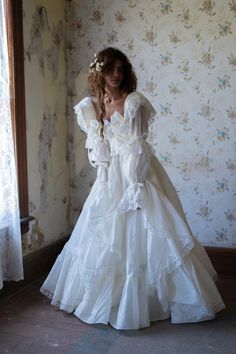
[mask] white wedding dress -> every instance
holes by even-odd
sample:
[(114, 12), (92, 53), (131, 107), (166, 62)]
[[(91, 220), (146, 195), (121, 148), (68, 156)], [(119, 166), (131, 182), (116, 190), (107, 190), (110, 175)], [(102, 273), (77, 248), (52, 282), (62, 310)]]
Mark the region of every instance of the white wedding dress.
[(40, 291), (52, 299), (52, 304), (68, 312), (72, 312), (84, 322), (110, 324), (117, 329), (135, 329), (150, 326), (150, 322), (170, 318), (172, 323), (181, 323), (202, 321), (215, 318), (215, 313), (225, 307), (221, 297), (215, 285), (216, 274), (204, 249), (193, 236), (185, 218), (181, 204), (174, 188), (146, 140), (149, 126), (155, 115), (154, 108), (142, 94), (134, 92), (127, 96), (124, 109), (124, 116), (114, 111), (110, 122), (105, 120), (104, 139), (100, 138), (99, 125), (91, 98), (86, 96), (75, 108), (80, 126), (87, 135), (86, 146), (91, 164), (97, 168), (97, 178), (87, 199), (71, 236), (56, 261)]

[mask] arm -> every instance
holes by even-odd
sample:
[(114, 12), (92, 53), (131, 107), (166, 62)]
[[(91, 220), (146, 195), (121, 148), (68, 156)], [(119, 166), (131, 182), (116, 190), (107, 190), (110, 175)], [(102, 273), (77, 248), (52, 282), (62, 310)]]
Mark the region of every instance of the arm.
[(142, 96), (138, 96), (136, 102), (130, 102), (130, 107), (127, 108), (128, 114), (128, 126), (130, 138), (125, 150), (125, 155), (123, 158), (123, 172), (128, 185), (119, 206), (122, 211), (135, 210), (144, 207), (144, 190), (145, 182), (150, 163), (150, 156), (152, 155), (152, 151), (149, 145), (146, 141), (148, 134), (148, 127), (150, 120), (154, 118), (156, 112), (150, 103)]
[(92, 105), (90, 97), (87, 97), (74, 107), (75, 112), (77, 116), (77, 121), (82, 131), (83, 131), (87, 134), (87, 138), (85, 144), (85, 148), (88, 149), (88, 157), (90, 162), (93, 167), (108, 167), (110, 159), (110, 153), (108, 145), (105, 140), (101, 140), (99, 132), (99, 124), (94, 114), (94, 109)]

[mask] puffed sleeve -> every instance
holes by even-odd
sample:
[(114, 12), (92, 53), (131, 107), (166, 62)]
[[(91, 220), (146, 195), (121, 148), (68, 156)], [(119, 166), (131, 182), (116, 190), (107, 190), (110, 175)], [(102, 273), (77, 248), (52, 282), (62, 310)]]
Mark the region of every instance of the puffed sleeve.
[(94, 115), (93, 108), (91, 105), (91, 98), (89, 97), (85, 97), (85, 98), (78, 103), (78, 104), (73, 107), (77, 117), (77, 122), (83, 132), (84, 131), (87, 135), (89, 127), (90, 124), (89, 123)]
[(148, 136), (148, 128), (150, 124), (154, 119), (156, 112), (151, 103), (140, 93), (135, 92), (129, 95), (125, 103), (125, 118), (127, 122), (127, 132), (129, 136), (128, 141), (129, 141), (124, 150), (125, 156), (123, 160), (123, 172), (128, 185), (121, 201), (119, 207), (123, 212), (130, 210), (135, 210), (143, 207), (144, 199), (144, 192), (143, 190), (146, 177), (150, 163), (150, 158), (153, 153), (152, 149), (146, 140)]
[(108, 144), (105, 139), (101, 139), (100, 134), (100, 127), (98, 122), (96, 118), (95, 111), (90, 97), (86, 97), (75, 106), (74, 108), (77, 118), (78, 125), (80, 126), (81, 130), (87, 134), (87, 138), (85, 144), (85, 148), (88, 149), (88, 157), (90, 162), (93, 167), (98, 167), (99, 169), (98, 173), (105, 175), (108, 173), (103, 169), (107, 169), (109, 164), (110, 158), (110, 152)]

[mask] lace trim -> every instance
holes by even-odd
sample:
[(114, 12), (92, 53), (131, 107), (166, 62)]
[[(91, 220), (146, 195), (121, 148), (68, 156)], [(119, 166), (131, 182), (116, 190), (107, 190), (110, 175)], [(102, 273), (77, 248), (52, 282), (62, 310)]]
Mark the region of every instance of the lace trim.
[(184, 246), (184, 247), (180, 252), (177, 259), (177, 256), (164, 267), (156, 272), (152, 273), (151, 276), (149, 276), (150, 285), (148, 286), (152, 288), (156, 283), (156, 281), (164, 277), (168, 274), (172, 273), (178, 269), (183, 263), (184, 262), (184, 258), (188, 255), (193, 248), (195, 243), (191, 242), (190, 243)]
[[(204, 321), (211, 320), (215, 318), (215, 314), (224, 309), (225, 307), (224, 303), (220, 302), (214, 305), (209, 304), (208, 306), (190, 305), (182, 303), (179, 303), (173, 302), (170, 307), (171, 319), (171, 323), (187, 323)], [(178, 307), (178, 313), (180, 310), (182, 315), (182, 319), (180, 322), (179, 318), (179, 314), (175, 315), (175, 311), (174, 307)], [(195, 309), (196, 311), (193, 310)], [(194, 314), (196, 315), (191, 315)]]
[[(197, 306), (185, 304), (174, 303), (168, 304), (164, 308), (161, 301), (162, 310), (166, 311), (167, 315), (163, 317), (159, 316), (149, 322), (166, 319), (171, 317), (171, 323), (187, 323), (205, 321), (214, 319), (217, 313), (226, 308), (223, 302), (221, 302), (207, 306)], [(76, 304), (72, 305), (67, 304), (60, 300), (56, 299), (53, 300), (53, 296), (54, 294), (44, 289), (40, 289), (41, 293), (47, 297), (52, 300), (51, 304), (69, 313), (75, 312), (76, 316), (86, 323), (92, 324), (97, 322), (94, 320), (90, 321), (89, 316), (82, 316), (76, 313), (76, 309), (79, 305), (82, 300), (78, 300)], [(175, 311), (174, 307), (181, 308), (182, 318), (181, 320), (175, 316)], [(120, 329), (124, 329), (113, 325), (114, 320), (112, 322), (109, 317), (108, 321), (103, 321), (105, 322), (97, 321), (100, 323), (108, 324), (108, 322), (115, 328)], [(156, 287), (152, 289), (155, 293)], [(139, 323), (139, 328), (143, 327)], [(196, 309), (196, 311), (193, 310)]]
[(144, 116), (148, 119), (149, 126), (150, 128), (154, 121), (155, 120), (156, 112), (154, 108), (147, 98), (139, 92), (135, 91), (128, 96), (125, 102), (125, 111), (127, 115), (131, 120), (135, 119), (136, 113), (141, 104), (143, 106), (145, 110), (144, 112)]
[(139, 208), (143, 208), (144, 206), (144, 199), (145, 201), (143, 189), (144, 185), (143, 183), (132, 183), (126, 190), (118, 206), (118, 209), (123, 213), (124, 213), (130, 210), (133, 211)]

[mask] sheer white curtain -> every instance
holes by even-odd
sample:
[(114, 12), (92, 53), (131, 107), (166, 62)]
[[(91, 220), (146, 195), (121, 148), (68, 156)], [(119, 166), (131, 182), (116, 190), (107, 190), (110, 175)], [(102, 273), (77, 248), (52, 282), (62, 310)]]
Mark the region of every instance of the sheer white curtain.
[(23, 278), (22, 250), (20, 228), (18, 200), (16, 174), (16, 170), (11, 119), (10, 106), (9, 75), (6, 26), (5, 9), (5, 0), (0, 0), (0, 290), (3, 286), (3, 280), (19, 280)]

